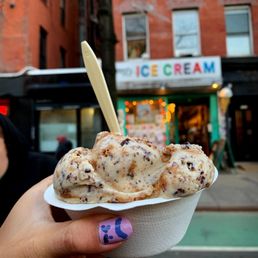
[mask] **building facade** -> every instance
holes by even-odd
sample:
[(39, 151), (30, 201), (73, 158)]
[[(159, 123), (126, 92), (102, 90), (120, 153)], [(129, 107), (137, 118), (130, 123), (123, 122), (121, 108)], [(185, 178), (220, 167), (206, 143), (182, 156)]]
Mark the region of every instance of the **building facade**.
[[(258, 86), (257, 58), (258, 52), (258, 0), (198, 0), (194, 1), (186, 0), (182, 1), (168, 0), (137, 0), (133, 1), (113, 0), (114, 21), (116, 34), (118, 40), (116, 56), (117, 60), (117, 82), (120, 122), (125, 132), (134, 135), (144, 135), (162, 144), (173, 142), (181, 143), (187, 141), (201, 144), (205, 152), (209, 154), (214, 143), (221, 140), (231, 143), (234, 155), (237, 160), (258, 160), (253, 143), (258, 136), (257, 131), (258, 119), (254, 107), (254, 103), (258, 96), (257, 92)], [(233, 93), (228, 95), (221, 94), (224, 88)]]
[(0, 112), (8, 116), (30, 141), (32, 148), (39, 151), (53, 153), (58, 145), (57, 137), (61, 135), (67, 137), (73, 142), (73, 146), (84, 146), (91, 147), (95, 138), (96, 132), (102, 131), (104, 122), (96, 99), (85, 70), (82, 62), (80, 42), (87, 39), (97, 53), (99, 45), (94, 43), (98, 40), (97, 25), (97, 1), (76, 0), (72, 1), (62, 0), (53, 1), (47, 0), (34, 0), (4, 1), (0, 0)]
[(15, 72), (19, 71), (25, 67), (30, 66), (43, 69), (48, 68), (73, 67), (78, 67), (80, 54), (79, 43), (79, 20), (73, 17), (78, 17), (79, 11), (79, 1), (71, 1), (23, 0), (18, 1), (1, 1), (0, 18), (0, 72)]

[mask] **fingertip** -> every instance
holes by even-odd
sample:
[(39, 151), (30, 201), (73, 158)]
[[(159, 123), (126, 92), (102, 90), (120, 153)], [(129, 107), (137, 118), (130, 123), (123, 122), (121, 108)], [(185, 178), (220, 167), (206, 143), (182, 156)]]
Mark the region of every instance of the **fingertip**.
[(105, 214), (103, 215), (96, 215), (88, 216), (84, 218), (78, 220), (70, 221), (67, 225), (66, 229), (62, 232), (63, 238), (62, 236), (63, 241), (62, 246), (66, 247), (66, 252), (75, 253), (81, 253), (85, 254), (94, 253), (105, 253), (117, 248), (125, 241), (129, 238), (132, 233), (132, 226), (130, 222), (126, 219), (122, 217), (118, 217), (114, 218), (113, 214)]
[(101, 244), (107, 245), (110, 244), (125, 241), (132, 235), (133, 231), (132, 225), (130, 221), (127, 218), (123, 217), (117, 217), (103, 221), (99, 223), (98, 228), (99, 237)]

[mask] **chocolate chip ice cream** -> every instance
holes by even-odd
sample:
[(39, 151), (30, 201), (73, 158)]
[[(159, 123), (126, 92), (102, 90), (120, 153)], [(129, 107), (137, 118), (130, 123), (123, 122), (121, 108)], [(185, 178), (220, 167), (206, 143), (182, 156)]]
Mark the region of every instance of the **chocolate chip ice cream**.
[(54, 173), (54, 189), (59, 199), (69, 203), (89, 203), (112, 202), (121, 203), (150, 198), (159, 197), (170, 198), (189, 195), (210, 186), (213, 181), (214, 175), (214, 166), (211, 160), (205, 155), (200, 146), (189, 144), (171, 144), (162, 149), (160, 149), (146, 139), (142, 139), (115, 134), (107, 132), (102, 132), (97, 135), (96, 141), (92, 149), (80, 147), (74, 149), (67, 153), (59, 162)]

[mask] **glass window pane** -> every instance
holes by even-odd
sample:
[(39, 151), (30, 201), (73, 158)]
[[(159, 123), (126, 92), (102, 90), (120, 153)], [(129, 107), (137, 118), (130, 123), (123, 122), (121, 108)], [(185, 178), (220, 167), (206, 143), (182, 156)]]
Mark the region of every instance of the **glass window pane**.
[(174, 13), (173, 18), (174, 33), (177, 34), (183, 34), (196, 33), (198, 32), (198, 28), (197, 13), (194, 11), (178, 11)]
[(125, 22), (125, 32), (127, 48), (127, 58), (131, 59), (136, 58), (141, 58), (142, 54), (147, 52), (146, 31), (146, 16), (144, 15), (127, 15), (124, 20)]
[(101, 130), (101, 124), (102, 118), (100, 108), (83, 108), (81, 111), (81, 140), (82, 144), (81, 144), (83, 147), (92, 148), (95, 141), (96, 136)]
[(244, 6), (243, 5), (240, 9), (239, 7), (233, 8), (226, 8), (225, 14), (226, 22), (227, 40), (226, 38), (227, 50), (227, 54), (230, 56), (245, 56), (250, 55), (252, 51), (251, 46), (250, 32), (249, 21), (250, 18), (249, 15), (248, 7)]
[(197, 47), (198, 42), (197, 39), (197, 35), (179, 35), (181, 36), (176, 36), (175, 40), (175, 44), (177, 49), (196, 49)]
[(176, 56), (185, 55), (197, 55), (200, 53), (199, 40), (199, 33), (198, 12), (195, 10), (191, 10), (187, 11), (174, 11), (173, 14), (173, 22), (174, 42), (175, 54)]
[(226, 45), (227, 43), (227, 49), (228, 55), (233, 56), (243, 56), (250, 55), (251, 53), (250, 43), (250, 39), (248, 35), (240, 35), (238, 36), (227, 36)]
[(47, 152), (55, 152), (58, 144), (57, 137), (62, 135), (72, 141), (74, 147), (77, 146), (77, 137), (76, 122), (76, 110), (71, 110), (55, 109), (53, 110), (46, 110), (40, 111), (40, 123), (39, 128), (40, 142), (39, 147), (40, 145), (40, 151)]
[(129, 136), (136, 137), (144, 137), (148, 139), (159, 146), (164, 146), (166, 142), (166, 131), (165, 118), (166, 114), (165, 109), (163, 104), (165, 104), (164, 100), (162, 98), (158, 99), (150, 99), (129, 101), (125, 101), (126, 109), (127, 109), (126, 114), (126, 129)]
[(129, 58), (139, 58), (143, 55), (142, 54), (146, 52), (146, 43), (145, 39), (141, 39), (143, 40), (131, 40), (127, 42), (128, 59)]
[(132, 37), (138, 37), (143, 38), (141, 37), (146, 37), (146, 23), (145, 16), (126, 16), (125, 18), (125, 22), (126, 38), (128, 39)]
[(248, 33), (249, 31), (249, 20), (248, 13), (238, 13), (232, 14), (234, 13), (230, 13), (226, 14), (226, 31), (231, 34), (234, 33)]

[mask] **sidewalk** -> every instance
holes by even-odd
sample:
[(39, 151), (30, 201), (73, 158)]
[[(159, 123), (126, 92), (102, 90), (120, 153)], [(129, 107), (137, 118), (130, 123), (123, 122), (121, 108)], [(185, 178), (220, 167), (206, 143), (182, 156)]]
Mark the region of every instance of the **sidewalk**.
[(258, 257), (258, 162), (256, 163), (237, 163), (237, 168), (230, 171), (220, 171), (218, 179), (210, 189), (203, 191), (195, 213), (185, 235), (181, 241), (174, 247), (161, 254), (149, 258), (206, 258), (251, 258)]
[(236, 168), (231, 171), (219, 171), (219, 176), (217, 180), (211, 188), (203, 192), (197, 207), (197, 211), (258, 211), (258, 163), (244, 162), (238, 162)]

